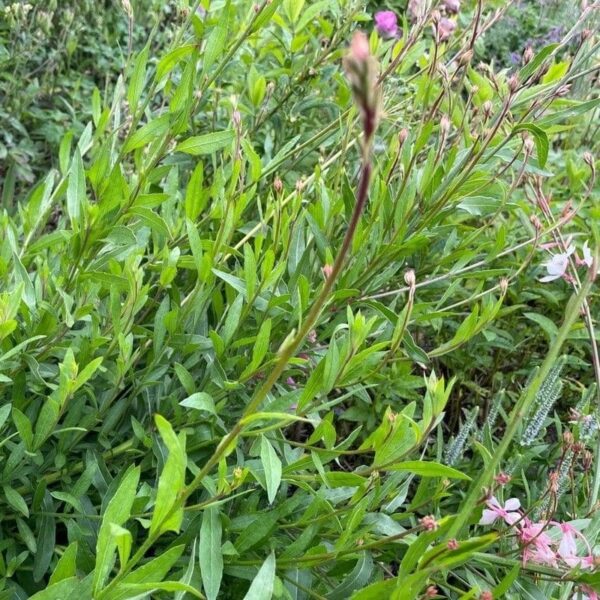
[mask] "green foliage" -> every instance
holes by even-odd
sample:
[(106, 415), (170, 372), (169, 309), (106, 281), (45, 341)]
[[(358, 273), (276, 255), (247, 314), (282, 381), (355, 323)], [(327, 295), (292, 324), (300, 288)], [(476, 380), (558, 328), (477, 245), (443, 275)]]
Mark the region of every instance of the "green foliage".
[[(600, 490), (594, 314), (597, 292), (582, 261), (584, 240), (594, 252), (600, 240), (600, 197), (595, 181), (599, 105), (594, 72), (598, 40), (579, 31), (594, 24), (594, 13), (580, 14), (571, 38), (543, 47), (517, 73), (477, 63), (490, 33), (470, 44), (474, 24), (500, 20), (495, 4), (463, 2), (456, 32), (447, 42), (437, 43), (430, 13), (420, 22), (405, 12), (400, 40), (383, 40), (374, 31), (368, 42), (381, 67), (382, 107), (372, 155), (361, 144), (361, 120), (341, 65), (354, 29), (373, 29), (364, 3), (350, 1), (181, 2), (109, 4), (103, 11), (84, 1), (79, 12), (47, 5), (51, 28), (40, 38), (41, 3), (0, 33), (4, 118), (23, 134), (3, 143), (0, 257), (0, 430), (1, 488), (0, 598), (124, 600), (137, 597), (282, 599), (419, 598), (434, 584), (443, 598), (472, 598), (492, 589), (497, 597), (567, 598), (582, 583), (600, 589), (597, 573), (521, 561), (513, 528), (478, 526), (485, 492), (516, 498), (539, 519), (574, 520), (594, 547), (600, 528), (596, 505)], [(544, 283), (547, 243), (577, 247), (567, 278)], [(71, 99), (70, 116), (40, 133), (41, 115), (57, 111), (62, 95)], [(45, 78), (33, 74), (58, 47), (56, 68)], [(364, 173), (371, 173), (366, 209), (356, 218)], [(57, 93), (45, 112), (37, 86)]]

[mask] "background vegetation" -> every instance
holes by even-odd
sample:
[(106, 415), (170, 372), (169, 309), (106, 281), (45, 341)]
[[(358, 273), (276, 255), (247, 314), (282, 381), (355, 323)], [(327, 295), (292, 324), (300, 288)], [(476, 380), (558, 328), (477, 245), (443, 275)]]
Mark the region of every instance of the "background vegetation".
[[(462, 2), (457, 15), (443, 2), (418, 14), (403, 2), (366, 3), (349, 0), (247, 2), (31, 2), (4, 3), (0, 19), (0, 404), (1, 442), (0, 598), (383, 598), (570, 598), (600, 590), (600, 575), (563, 561), (522, 560), (528, 547), (508, 525), (479, 526), (486, 493), (519, 498), (526, 517), (543, 523), (558, 545), (552, 521), (573, 524), (594, 553), (600, 522), (596, 511), (600, 481), (598, 426), (597, 288), (584, 261), (584, 242), (594, 253), (600, 241), (600, 196), (595, 179), (598, 150), (598, 2), (575, 8), (560, 2)], [(352, 216), (361, 168), (361, 119), (341, 63), (355, 29), (365, 30), (380, 65), (381, 120), (373, 145), (370, 197), (333, 290), (298, 351), (285, 356), (325, 286)], [(394, 10), (400, 23), (397, 41), (377, 34), (372, 19), (382, 9)], [(548, 259), (576, 247), (565, 277), (542, 283)], [(457, 30), (441, 41), (439, 19), (455, 21)]]

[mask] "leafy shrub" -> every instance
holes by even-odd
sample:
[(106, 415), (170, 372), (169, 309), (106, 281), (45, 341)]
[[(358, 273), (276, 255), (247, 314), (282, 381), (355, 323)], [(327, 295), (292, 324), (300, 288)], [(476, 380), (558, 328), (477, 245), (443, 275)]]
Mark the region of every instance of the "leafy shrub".
[(358, 2), (226, 1), (190, 5), (161, 52), (150, 43), (122, 64), (123, 76), (92, 95), (89, 121), (78, 136), (66, 132), (59, 145), (57, 166), (32, 186), (24, 201), (0, 214), (0, 362), (2, 489), (1, 598), (97, 598), (103, 600), (140, 597), (275, 598), (393, 598), (448, 597), (560, 598), (600, 587), (579, 546), (573, 554), (560, 553), (559, 541), (581, 536), (593, 547), (599, 533), (596, 506), (600, 483), (597, 426), (595, 298), (599, 217), (593, 144), (599, 102), (593, 81), (598, 39), (582, 32), (596, 13), (587, 8), (559, 47), (545, 47), (512, 72), (475, 64), (472, 32), (487, 29), (502, 16), (492, 8), (463, 3), (460, 16), (406, 13), (397, 39), (351, 37), (353, 29), (372, 29), (371, 17)]

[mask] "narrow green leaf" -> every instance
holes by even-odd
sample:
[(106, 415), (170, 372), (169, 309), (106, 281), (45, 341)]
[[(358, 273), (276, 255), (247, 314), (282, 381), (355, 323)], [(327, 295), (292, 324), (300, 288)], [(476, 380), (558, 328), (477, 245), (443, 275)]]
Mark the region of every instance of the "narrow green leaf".
[(199, 561), (202, 578), (203, 587), (208, 600), (216, 600), (221, 584), (223, 572), (223, 559), (221, 549), (221, 544), (222, 528), (218, 508), (216, 507), (209, 507), (204, 511), (203, 516), (200, 535), (199, 552)]
[(211, 154), (230, 144), (233, 140), (235, 136), (234, 130), (224, 130), (189, 138), (180, 143), (176, 146), (175, 151), (182, 152), (195, 156)]
[(49, 581), (49, 585), (52, 585), (58, 582), (76, 575), (76, 561), (78, 546), (78, 542), (72, 542), (65, 550), (63, 554), (60, 558)]
[(113, 525), (121, 526), (129, 519), (139, 480), (140, 472), (140, 467), (130, 467), (125, 474), (116, 492), (107, 505), (101, 524), (96, 546), (96, 564), (94, 572), (93, 587), (95, 595), (101, 590), (112, 567), (116, 542), (112, 534)]
[(275, 580), (276, 560), (273, 551), (264, 562), (254, 579), (243, 600), (271, 600), (273, 593)]
[(282, 464), (274, 449), (265, 436), (261, 436), (261, 449), (260, 454), (265, 476), (267, 491), (269, 503), (273, 503), (280, 485), (282, 476)]

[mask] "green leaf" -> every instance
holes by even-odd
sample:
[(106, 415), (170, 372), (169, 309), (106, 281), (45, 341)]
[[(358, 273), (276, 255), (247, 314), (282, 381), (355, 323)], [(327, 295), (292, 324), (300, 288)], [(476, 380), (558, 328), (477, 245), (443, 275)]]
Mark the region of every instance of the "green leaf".
[(183, 518), (183, 509), (180, 505), (177, 509), (173, 508), (179, 500), (179, 494), (185, 486), (185, 472), (186, 468), (185, 439), (182, 434), (181, 439), (176, 435), (168, 421), (161, 416), (157, 414), (154, 419), (162, 439), (168, 450), (168, 456), (159, 479), (156, 500), (150, 527), (150, 533), (162, 533), (166, 531), (173, 531), (178, 532)]
[(140, 218), (141, 221), (153, 231), (169, 239), (171, 236), (168, 226), (162, 217), (149, 208), (139, 206), (137, 207), (132, 207), (129, 212)]
[(205, 411), (217, 416), (214, 400), (208, 393), (202, 392), (196, 392), (180, 402), (180, 405), (187, 408), (191, 408), (196, 410)]
[(117, 545), (112, 533), (113, 525), (121, 526), (129, 519), (139, 480), (140, 472), (140, 467), (130, 467), (124, 475), (114, 495), (109, 502), (103, 515), (96, 546), (96, 563), (94, 572), (93, 585), (94, 595), (101, 590), (112, 567), (114, 558), (114, 552)]
[(182, 152), (195, 156), (206, 155), (211, 154), (230, 144), (235, 137), (235, 130), (224, 130), (189, 138), (180, 143), (176, 146), (175, 151)]
[(560, 44), (555, 43), (544, 47), (538, 53), (532, 60), (519, 71), (519, 80), (522, 82), (526, 81), (529, 77), (535, 73), (541, 65), (554, 51)]
[(203, 192), (203, 163), (199, 162), (195, 168), (191, 176), (186, 190), (185, 201), (185, 213), (187, 218), (193, 223), (201, 213), (203, 209), (207, 199)]
[(253, 580), (249, 589), (243, 600), (271, 600), (274, 591), (276, 564), (275, 554), (272, 551), (268, 558), (266, 559)]
[(532, 123), (521, 123), (513, 128), (512, 134), (515, 134), (521, 131), (527, 131), (532, 134), (536, 145), (538, 165), (543, 169), (547, 161), (549, 149), (549, 143), (547, 134), (542, 128)]
[(470, 477), (453, 468), (436, 462), (414, 461), (407, 461), (394, 464), (390, 466), (386, 466), (384, 470), (401, 471), (406, 471), (422, 477), (438, 477), (454, 479), (471, 480)]
[(222, 527), (219, 515), (219, 511), (217, 507), (210, 507), (204, 510), (200, 534), (199, 553), (199, 561), (202, 578), (203, 587), (208, 600), (216, 600), (221, 584), (223, 572), (223, 559), (221, 549), (221, 545)]
[(373, 572), (374, 563), (370, 552), (362, 552), (353, 569), (350, 573), (343, 578), (342, 582), (327, 595), (328, 600), (347, 600), (353, 592), (363, 589), (369, 581)]
[(143, 595), (143, 597), (147, 597), (147, 593), (158, 591), (176, 592), (179, 591), (187, 592), (193, 596), (199, 598), (203, 598), (202, 594), (199, 593), (196, 588), (181, 582), (171, 581), (167, 581), (163, 582), (157, 582), (133, 584), (123, 584), (118, 587), (118, 592), (128, 592), (130, 598), (134, 597), (139, 598)]
[(76, 576), (76, 561), (78, 546), (78, 542), (72, 542), (65, 550), (63, 554), (60, 558), (49, 581), (49, 585), (52, 585), (66, 579)]
[(545, 316), (538, 313), (526, 312), (528, 313), (523, 313), (523, 316), (536, 323), (541, 327), (548, 337), (549, 341), (555, 339), (558, 333), (558, 328), (552, 320)]
[(75, 231), (79, 230), (82, 210), (86, 197), (86, 192), (85, 173), (81, 154), (78, 147), (76, 148), (73, 157), (69, 174), (66, 196), (67, 200), (67, 212), (72, 226)]
[(141, 96), (144, 86), (146, 74), (146, 68), (149, 52), (149, 44), (147, 44), (135, 59), (133, 70), (127, 92), (127, 98), (131, 114), (135, 114), (139, 100)]
[(261, 448), (260, 455), (265, 475), (267, 491), (268, 501), (272, 504), (275, 498), (281, 482), (282, 474), (282, 464), (274, 449), (265, 436), (261, 436)]
[(4, 485), (3, 489), (6, 500), (10, 506), (22, 514), (27, 518), (29, 517), (29, 510), (27, 504), (22, 496), (15, 489), (8, 485)]
[(165, 136), (169, 129), (170, 119), (170, 114), (165, 114), (150, 121), (144, 125), (129, 137), (123, 148), (123, 152), (127, 153), (147, 145), (154, 141), (156, 139)]
[(217, 21), (217, 23), (209, 35), (206, 43), (202, 57), (203, 66), (202, 70), (204, 76), (207, 74), (214, 63), (223, 53), (227, 40), (231, 10), (230, 1), (228, 0), (222, 13)]

